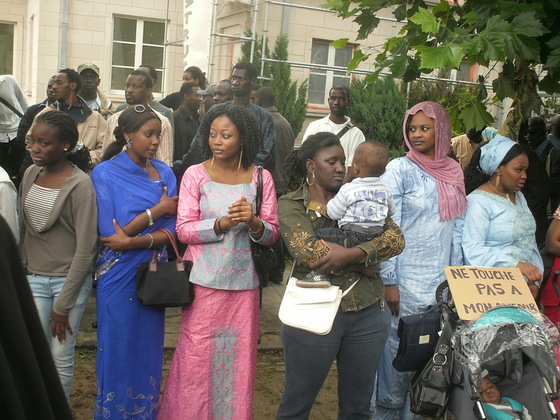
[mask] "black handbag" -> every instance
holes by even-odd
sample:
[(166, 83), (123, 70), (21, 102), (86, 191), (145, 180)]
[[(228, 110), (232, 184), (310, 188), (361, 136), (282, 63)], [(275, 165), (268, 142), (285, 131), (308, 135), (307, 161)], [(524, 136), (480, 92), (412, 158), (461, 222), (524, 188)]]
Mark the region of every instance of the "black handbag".
[(432, 356), (434, 352), (441, 328), (441, 319), (440, 304), (436, 304), (425, 313), (406, 316), (400, 318), (397, 332), (399, 339), (399, 345), (396, 356), (392, 363), (396, 370), (401, 372), (421, 369)]
[(157, 251), (153, 249), (151, 261), (141, 264), (138, 269), (136, 281), (137, 296), (141, 304), (146, 306), (165, 307), (178, 307), (185, 306), (191, 303), (194, 297), (192, 285), (189, 281), (189, 277), (192, 267), (192, 261), (183, 261), (179, 253), (175, 239), (169, 230), (165, 229), (159, 229), (164, 232), (169, 238), (177, 257), (176, 261), (164, 262), (157, 262)]
[(457, 322), (457, 315), (449, 311), (444, 313), (445, 324), (436, 346), (436, 349), (432, 357), (426, 364), (422, 370), (412, 379), (410, 395), (411, 401), (411, 411), (422, 416), (433, 418), (440, 418), (445, 414), (452, 389), (453, 351), (451, 344), (451, 340), (456, 328)]
[[(251, 241), (251, 247), (254, 265), (259, 277), (273, 272), (277, 264), (277, 256), (272, 247), (262, 245), (252, 240)], [(262, 172), (263, 168), (259, 165), (258, 169), (257, 186), (256, 201), (255, 199), (256, 207), (256, 211), (255, 215), (259, 217), (261, 208), (263, 184), (262, 177)]]

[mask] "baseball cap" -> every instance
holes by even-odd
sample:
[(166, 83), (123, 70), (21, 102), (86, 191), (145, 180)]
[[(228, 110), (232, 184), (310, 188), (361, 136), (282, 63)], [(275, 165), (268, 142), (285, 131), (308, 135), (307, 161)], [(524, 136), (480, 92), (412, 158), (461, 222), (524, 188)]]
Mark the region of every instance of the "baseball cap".
[(213, 95), (216, 87), (217, 85), (217, 83), (209, 86), (206, 89), (202, 90), (198, 90), (197, 93), (204, 96), (209, 95)]
[(89, 69), (95, 72), (98, 76), (100, 75), (99, 71), (99, 67), (97, 65), (90, 63), (85, 63), (78, 66), (77, 71), (80, 75), (81, 73), (81, 72), (87, 69)]

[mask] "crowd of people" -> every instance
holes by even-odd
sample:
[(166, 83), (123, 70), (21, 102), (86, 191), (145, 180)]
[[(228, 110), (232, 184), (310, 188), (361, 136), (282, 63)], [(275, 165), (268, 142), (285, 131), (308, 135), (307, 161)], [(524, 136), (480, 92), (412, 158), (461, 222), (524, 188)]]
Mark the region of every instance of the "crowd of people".
[[(140, 66), (128, 75), (124, 89), (126, 105), (115, 107), (100, 90), (100, 67), (90, 63), (61, 70), (48, 81), (46, 100), (28, 108), (14, 78), (0, 75), (0, 93), (10, 91), (16, 113), (0, 104), (9, 128), (0, 135), (0, 212), (18, 242), (22, 260), (42, 330), (66, 399), (70, 397), (76, 336), (94, 282), (97, 303), (98, 343), (96, 361), (97, 390), (93, 418), (195, 419), (204, 418), (251, 419), (259, 333), (260, 288), (284, 280), (284, 250), (290, 253), (298, 286), (315, 289), (334, 285), (347, 290), (330, 332), (323, 336), (283, 324), (281, 333), (285, 366), (285, 384), (276, 419), (307, 419), (328, 372), (336, 360), (340, 419), (399, 419), (420, 419), (410, 411), (410, 382), (414, 372), (398, 372), (392, 365), (399, 343), (397, 328), (400, 317), (422, 313), (435, 304), (435, 289), (445, 280), (443, 266), (518, 267), (549, 318), (559, 323), (558, 296), (546, 277), (539, 247), (546, 242), (551, 253), (560, 256), (560, 206), (556, 212), (560, 174), (560, 115), (553, 118), (548, 128), (540, 118), (529, 119), (517, 143), (489, 128), (452, 139), (449, 115), (440, 104), (425, 101), (411, 107), (403, 117), (403, 139), (408, 153), (389, 162), (383, 139), (367, 139), (346, 114), (351, 102), (349, 87), (334, 85), (329, 93), (329, 115), (308, 125), (299, 148), (290, 125), (274, 107), (274, 89), (257, 85), (257, 69), (249, 62), (236, 63), (229, 79), (210, 85), (199, 67), (186, 68), (181, 88), (157, 103), (151, 93), (158, 74), (149, 64)], [(182, 244), (183, 259), (193, 262), (189, 281), (194, 285), (194, 302), (183, 308), (180, 334), (165, 387), (161, 391), (165, 309), (141, 305), (136, 295), (137, 266), (151, 260), (154, 249), (159, 261), (167, 261), (170, 239), (161, 229), (168, 229)], [(272, 247), (281, 258), (268, 276), (258, 276), (251, 254), (251, 242)], [(255, 208), (259, 167), (263, 167), (260, 213)], [(544, 189), (537, 196), (529, 185)]]

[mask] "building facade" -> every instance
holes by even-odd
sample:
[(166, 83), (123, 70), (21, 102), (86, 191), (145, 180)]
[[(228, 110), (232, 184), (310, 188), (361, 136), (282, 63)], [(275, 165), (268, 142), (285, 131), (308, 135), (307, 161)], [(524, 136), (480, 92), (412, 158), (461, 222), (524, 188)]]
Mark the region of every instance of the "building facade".
[[(241, 55), (241, 45), (248, 29), (254, 34), (265, 35), (271, 51), (279, 34), (286, 33), (289, 40), (288, 52), (292, 70), (292, 79), (300, 82), (307, 79), (309, 83), (308, 121), (326, 115), (328, 89), (338, 82), (349, 82), (353, 75), (348, 75), (344, 70), (357, 46), (373, 54), (381, 49), (387, 37), (397, 36), (403, 24), (394, 20), (389, 10), (379, 15), (381, 21), (377, 29), (363, 42), (351, 44), (359, 27), (350, 20), (342, 20), (333, 13), (319, 7), (325, 0), (47, 0), (0, 0), (3, 13), (0, 19), (0, 52), (6, 60), (0, 67), (0, 74), (9, 73), (15, 75), (31, 104), (44, 99), (47, 80), (60, 68), (67, 67), (75, 68), (82, 63), (93, 63), (99, 66), (101, 74), (101, 88), (114, 103), (124, 102), (124, 83), (129, 72), (141, 64), (150, 64), (158, 70), (159, 79), (154, 89), (154, 97), (158, 99), (180, 88), (183, 69), (191, 65), (196, 65), (206, 72), (211, 83), (229, 77), (232, 67)], [(449, 79), (469, 81), (476, 80), (481, 69), (466, 64), (461, 69), (450, 73)], [(346, 48), (336, 49), (329, 43), (340, 38), (348, 38), (350, 43)], [(359, 66), (363, 72), (373, 69), (373, 58)], [(494, 112), (499, 124), (501, 118), (499, 109)], [(198, 56), (187, 54), (189, 50), (198, 50)]]

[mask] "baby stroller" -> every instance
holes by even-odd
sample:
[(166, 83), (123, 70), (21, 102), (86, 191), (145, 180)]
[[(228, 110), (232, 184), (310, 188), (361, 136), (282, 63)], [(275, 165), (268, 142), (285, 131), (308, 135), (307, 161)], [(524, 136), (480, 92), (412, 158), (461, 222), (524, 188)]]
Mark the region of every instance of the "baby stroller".
[[(558, 374), (552, 345), (558, 342), (558, 331), (546, 318), (542, 321), (528, 311), (515, 307), (497, 307), (485, 313), (475, 322), (458, 321), (451, 341), (453, 365), (449, 398), (445, 420), (478, 420), (487, 418), (477, 387), (481, 378), (487, 375), (490, 380), (495, 383), (503, 396), (515, 399), (526, 407), (534, 420), (559, 419), (552, 400), (558, 397), (557, 380)], [(448, 305), (453, 306), (451, 294), (446, 295), (447, 281), (438, 288), (436, 295), (438, 302), (445, 300)], [(456, 317), (441, 317), (451, 320), (455, 326)]]

